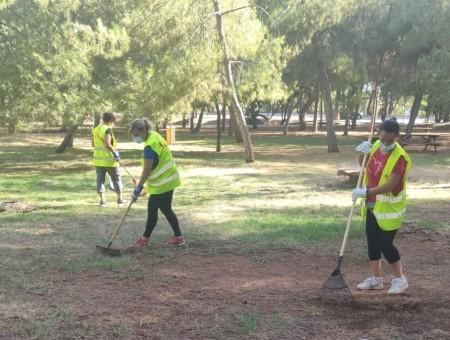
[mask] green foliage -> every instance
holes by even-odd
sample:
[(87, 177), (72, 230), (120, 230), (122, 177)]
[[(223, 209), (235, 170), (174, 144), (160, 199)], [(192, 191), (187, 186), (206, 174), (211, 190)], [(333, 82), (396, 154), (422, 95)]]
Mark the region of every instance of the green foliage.
[[(122, 111), (128, 120), (141, 115), (150, 116), (154, 121), (162, 122), (190, 110), (194, 101), (210, 104), (220, 95), (226, 98), (221, 71), (222, 56), (218, 44), (212, 2), (206, 1), (183, 0), (161, 1), (114, 0), (42, 1), (25, 0), (21, 1), (2, 1), (0, 7), (0, 79), (0, 124), (10, 126), (12, 131), (19, 124), (38, 120), (51, 124), (77, 125), (89, 115), (97, 115), (106, 110)], [(437, 114), (448, 113), (450, 104), (446, 98), (450, 85), (446, 76), (450, 58), (448, 46), (450, 27), (448, 1), (423, 2), (411, 0), (372, 0), (363, 2), (351, 0), (330, 1), (310, 0), (222, 0), (223, 11), (241, 8), (223, 16), (231, 55), (233, 59), (238, 93), (246, 109), (257, 110), (264, 103), (282, 102), (301, 93), (315, 93), (317, 85), (317, 57), (312, 42), (320, 40), (320, 52), (329, 74), (332, 93), (345, 107), (367, 99), (361, 89), (363, 84), (376, 79), (379, 59), (384, 58), (381, 79), (382, 96), (392, 103), (401, 96), (412, 96), (422, 92), (428, 101), (427, 111)]]

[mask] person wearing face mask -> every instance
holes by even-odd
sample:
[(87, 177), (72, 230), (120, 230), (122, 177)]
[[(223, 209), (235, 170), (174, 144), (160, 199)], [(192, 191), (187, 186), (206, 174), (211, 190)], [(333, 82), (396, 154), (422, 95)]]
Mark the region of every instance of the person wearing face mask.
[[(364, 187), (359, 187), (353, 190), (352, 197), (354, 201), (361, 197), (364, 201), (362, 214), (366, 221), (366, 235), (368, 247), (370, 276), (358, 285), (357, 289), (366, 290), (383, 289), (384, 285), (381, 268), (381, 254), (385, 257), (391, 267), (394, 274), (388, 294), (400, 294), (408, 288), (408, 282), (404, 275), (399, 252), (393, 243), (396, 234), (404, 219), (407, 202), (406, 197), (406, 180), (411, 167), (411, 160), (408, 154), (397, 142), (399, 135), (399, 123), (393, 119), (388, 119), (381, 124), (380, 129), (379, 139), (373, 146), (366, 141), (357, 146), (355, 150), (369, 155), (364, 175)], [(360, 164), (361, 162), (364, 155), (360, 155)]]
[(103, 123), (94, 128), (92, 132), (92, 146), (94, 147), (93, 158), (93, 164), (96, 169), (96, 174), (97, 192), (100, 197), (100, 207), (106, 207), (105, 184), (104, 186), (106, 173), (108, 173), (111, 179), (114, 189), (117, 194), (117, 203), (121, 206), (124, 202), (122, 195), (122, 187), (123, 189), (118, 163), (120, 159), (119, 151), (117, 149), (117, 141), (114, 136), (112, 128), (116, 119), (114, 114), (110, 112), (103, 113)]
[(152, 130), (152, 126), (149, 120), (145, 118), (135, 119), (131, 124), (129, 131), (134, 141), (139, 144), (144, 144), (143, 157), (143, 169), (139, 180), (132, 194), (132, 200), (136, 201), (145, 186), (150, 196), (148, 202), (147, 221), (143, 235), (136, 241), (136, 245), (140, 247), (150, 246), (150, 237), (158, 221), (158, 209), (164, 214), (170, 225), (173, 231), (174, 235), (166, 244), (173, 246), (181, 246), (185, 244), (185, 240), (181, 233), (179, 225), (178, 219), (172, 208), (172, 202), (174, 191), (181, 183), (179, 174), (171, 152), (164, 138), (155, 131)]

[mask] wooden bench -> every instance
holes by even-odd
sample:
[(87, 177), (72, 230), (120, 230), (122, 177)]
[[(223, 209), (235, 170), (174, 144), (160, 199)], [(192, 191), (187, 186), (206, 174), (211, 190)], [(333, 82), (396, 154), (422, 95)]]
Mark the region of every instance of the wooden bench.
[(348, 180), (352, 185), (356, 186), (358, 181), (360, 170), (360, 168), (340, 168), (339, 170), (338, 168), (337, 174), (340, 175), (348, 176)]
[(403, 147), (405, 148), (409, 146), (410, 147), (420, 147), (425, 146), (423, 150), (426, 151), (427, 151), (428, 146), (432, 146), (434, 147), (434, 151), (437, 151), (437, 147), (440, 146), (442, 146), (442, 143), (438, 142), (427, 142), (419, 140), (415, 140), (408, 139), (404, 140), (399, 141), (399, 144)]
[(434, 147), (434, 151), (437, 151), (437, 146), (442, 146), (442, 143), (437, 142), (431, 143), (432, 142), (428, 143), (428, 141), (425, 145), (425, 146), (424, 150), (426, 151), (428, 146), (432, 146)]

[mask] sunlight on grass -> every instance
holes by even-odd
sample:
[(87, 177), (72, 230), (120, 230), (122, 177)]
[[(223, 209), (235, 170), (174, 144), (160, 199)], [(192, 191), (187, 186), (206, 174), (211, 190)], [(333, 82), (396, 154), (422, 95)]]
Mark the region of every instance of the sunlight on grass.
[[(231, 242), (241, 242), (263, 247), (291, 246), (296, 247), (311, 244), (339, 243), (352, 202), (350, 196), (352, 187), (335, 173), (342, 165), (355, 165), (357, 156), (354, 151), (355, 138), (338, 138), (342, 144), (340, 154), (327, 154), (325, 136), (255, 136), (254, 141), (257, 159), (252, 165), (242, 162), (242, 147), (229, 138), (225, 138), (224, 153), (214, 153), (215, 141), (214, 136), (193, 136), (181, 132), (178, 142), (173, 147), (184, 184), (175, 191), (174, 204), (183, 231), (189, 240), (225, 240)], [(115, 204), (116, 194), (107, 190), (108, 206), (101, 210), (98, 206), (98, 196), (95, 191), (95, 171), (91, 164), (90, 138), (88, 131), (82, 131), (83, 138), (75, 139), (75, 147), (62, 154), (55, 154), (54, 149), (61, 139), (62, 134), (43, 134), (31, 148), (30, 143), (36, 136), (14, 137), (11, 141), (0, 137), (0, 156), (3, 164), (9, 164), (11, 168), (2, 168), (0, 201), (17, 200), (37, 205), (40, 209), (29, 214), (0, 213), (1, 253), (4, 259), (0, 261), (6, 272), (16, 272), (18, 278), (52, 268), (72, 272), (87, 271), (99, 268), (110, 270), (129, 267), (136, 261), (133, 257), (110, 259), (99, 256), (95, 251), (95, 244), (105, 244), (124, 211)], [(414, 165), (408, 194), (411, 199), (410, 217), (419, 225), (422, 219), (427, 225), (446, 226), (434, 210), (416, 214), (423, 202), (445, 205), (450, 199), (449, 189), (432, 187), (450, 181), (450, 172), (442, 172), (448, 165), (448, 158), (425, 154), (412, 154)], [(115, 244), (118, 247), (129, 247), (141, 233), (145, 224), (147, 198), (141, 198), (133, 207)], [(141, 147), (127, 139), (124, 133), (120, 138), (124, 149), (123, 162), (136, 177), (140, 174)], [(158, 244), (170, 236), (171, 230), (162, 215), (152, 238)], [(350, 237), (364, 239), (363, 225), (357, 208)], [(132, 189), (131, 181), (124, 175), (125, 197), (129, 196)], [(24, 263), (36, 263), (25, 271)]]

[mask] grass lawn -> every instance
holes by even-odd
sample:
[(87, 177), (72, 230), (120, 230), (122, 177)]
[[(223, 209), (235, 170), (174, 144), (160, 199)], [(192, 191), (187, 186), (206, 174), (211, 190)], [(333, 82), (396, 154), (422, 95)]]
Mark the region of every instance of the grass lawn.
[[(174, 207), (191, 251), (204, 257), (226, 251), (236, 254), (248, 254), (269, 249), (319, 249), (321, 254), (337, 254), (351, 204), (351, 186), (335, 174), (338, 168), (355, 165), (357, 156), (353, 149), (360, 139), (352, 137), (339, 137), (340, 153), (328, 155), (324, 136), (300, 136), (258, 135), (253, 138), (256, 160), (252, 165), (242, 161), (242, 149), (226, 136), (222, 153), (215, 153), (215, 136), (179, 132), (173, 150), (184, 184), (175, 192)], [(75, 140), (74, 148), (58, 155), (53, 151), (63, 137), (59, 134), (20, 134), (0, 137), (0, 202), (15, 200), (37, 205), (39, 209), (30, 213), (0, 212), (0, 328), (10, 330), (0, 332), (0, 337), (35, 338), (95, 338), (95, 332), (88, 328), (80, 334), (80, 317), (60, 302), (53, 300), (54, 309), (36, 301), (36, 294), (44, 292), (51, 276), (69, 276), (100, 269), (134, 278), (145, 276), (140, 256), (105, 257), (95, 251), (95, 244), (106, 245), (110, 234), (125, 210), (115, 205), (116, 196), (112, 191), (107, 192), (108, 207), (100, 209), (95, 188), (95, 172), (91, 164), (90, 140), (87, 132), (83, 131)], [(450, 154), (448, 150), (442, 152), (412, 153), (413, 167), (409, 189), (410, 203), (407, 220), (428, 228), (449, 229), (448, 206), (450, 191), (438, 184), (450, 183)], [(146, 199), (139, 199), (132, 209), (113, 247), (124, 248), (131, 246), (143, 231), (146, 215)], [(278, 322), (280, 315), (263, 316), (260, 311), (249, 309), (236, 316), (235, 325), (248, 334), (256, 331), (261, 323)], [(172, 232), (162, 215), (151, 241), (156, 245), (151, 255), (159, 262), (169, 261), (178, 255), (160, 245)], [(137, 177), (140, 172), (140, 146), (132, 143), (126, 135), (119, 135), (123, 163)], [(362, 258), (365, 253), (364, 233), (361, 219), (355, 215), (348, 248)], [(130, 195), (133, 186), (123, 170), (126, 197)], [(116, 337), (131, 336), (130, 329), (118, 327)], [(10, 321), (21, 314), (19, 322)]]

